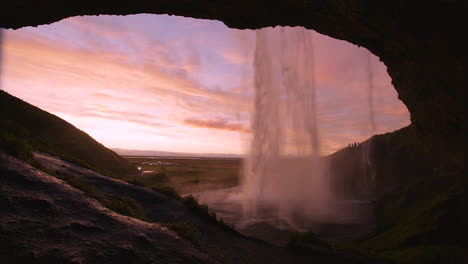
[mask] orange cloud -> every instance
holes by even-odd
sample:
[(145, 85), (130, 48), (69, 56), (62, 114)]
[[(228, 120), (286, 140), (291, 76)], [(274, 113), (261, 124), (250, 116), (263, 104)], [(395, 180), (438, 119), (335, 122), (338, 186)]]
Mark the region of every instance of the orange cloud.
[(183, 120), (183, 123), (192, 126), (204, 128), (215, 129), (233, 131), (235, 131), (243, 133), (249, 133), (250, 129), (244, 125), (237, 123), (235, 123), (224, 120), (219, 119), (217, 120), (197, 119), (193, 118), (188, 118)]

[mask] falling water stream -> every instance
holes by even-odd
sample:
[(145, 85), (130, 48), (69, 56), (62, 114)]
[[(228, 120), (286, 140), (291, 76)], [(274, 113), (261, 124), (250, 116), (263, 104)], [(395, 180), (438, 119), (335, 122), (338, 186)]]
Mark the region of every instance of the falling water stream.
[[(317, 114), (313, 35), (312, 31), (299, 27), (277, 27), (257, 30), (254, 54), (254, 110), (252, 118), (252, 135), (248, 154), (244, 163), (243, 182), (239, 188), (224, 189), (195, 194), (200, 201), (206, 203), (228, 222), (242, 232), (269, 240), (268, 235), (262, 237), (259, 233), (272, 233), (283, 230), (317, 230), (317, 226), (331, 224), (332, 233), (340, 226), (348, 225), (348, 229), (337, 233), (353, 233), (358, 224), (360, 229), (369, 224), (356, 219), (371, 211), (369, 206), (358, 201), (340, 201), (334, 195), (330, 185), (327, 165), (320, 156), (320, 141)], [(375, 127), (373, 108), (373, 78), (370, 60), (370, 54), (367, 50), (367, 63), (364, 68), (367, 73), (368, 86), (366, 91), (369, 109), (369, 122), (373, 132)], [(258, 226), (266, 224), (270, 227), (262, 231)]]
[(329, 214), (331, 196), (325, 172), (319, 156), (320, 144), (317, 127), (313, 48), (312, 32), (303, 28), (277, 28), (260, 29), (256, 33), (256, 41), (254, 59), (255, 95), (252, 128), (252, 141), (244, 172), (245, 178), (243, 185), (245, 198), (244, 205), (244, 216), (251, 219), (262, 217), (262, 211), (268, 211), (269, 214), (274, 213), (281, 219), (294, 226), (305, 219), (313, 217), (322, 217)]

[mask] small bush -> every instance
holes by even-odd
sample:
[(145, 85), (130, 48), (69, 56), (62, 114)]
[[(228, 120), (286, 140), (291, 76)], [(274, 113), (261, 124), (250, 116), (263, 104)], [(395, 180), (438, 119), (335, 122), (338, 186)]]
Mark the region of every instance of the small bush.
[(73, 176), (65, 175), (58, 172), (47, 172), (56, 177), (65, 181), (71, 186), (84, 192), (88, 196), (93, 198), (97, 200), (105, 207), (117, 213), (139, 219), (145, 221), (147, 220), (146, 214), (139, 203), (134, 199), (130, 197), (125, 196), (119, 197), (115, 197), (106, 195), (99, 191), (92, 185), (85, 182)]
[(139, 180), (135, 177), (131, 177), (133, 178), (127, 179), (122, 180), (124, 181), (131, 184), (139, 186), (144, 186), (144, 184), (142, 182), (138, 181)]
[(217, 222), (216, 215), (215, 213), (210, 213), (207, 205), (201, 204), (199, 204), (197, 200), (191, 195), (190, 195), (182, 199), (187, 208), (194, 212), (198, 215), (205, 218), (210, 219), (211, 219)]
[(147, 217), (145, 213), (139, 203), (134, 199), (130, 197), (126, 196), (120, 197), (109, 197), (101, 201), (104, 206), (118, 213), (142, 220), (147, 222)]
[(225, 223), (223, 219), (219, 218), (218, 220), (218, 218), (214, 212), (210, 213), (207, 205), (201, 204), (199, 204), (197, 200), (191, 195), (186, 196), (182, 199), (184, 203), (187, 208), (198, 215), (199, 216), (219, 225), (220, 226), (225, 229), (233, 232), (238, 233), (237, 231), (230, 226)]
[(169, 186), (154, 185), (149, 188), (151, 189), (158, 192), (162, 193), (170, 197), (176, 198), (176, 199), (180, 200), (182, 199), (179, 195), (175, 190), (175, 189)]
[(184, 204), (190, 209), (196, 210), (198, 211), (202, 211), (203, 213), (208, 212), (208, 209), (206, 205), (200, 205), (194, 196), (190, 194), (190, 195), (187, 196), (183, 198)]
[(26, 139), (20, 137), (12, 133), (4, 132), (0, 132), (0, 150), (21, 160), (31, 165), (37, 164), (37, 162), (32, 154), (32, 148), (30, 142)]

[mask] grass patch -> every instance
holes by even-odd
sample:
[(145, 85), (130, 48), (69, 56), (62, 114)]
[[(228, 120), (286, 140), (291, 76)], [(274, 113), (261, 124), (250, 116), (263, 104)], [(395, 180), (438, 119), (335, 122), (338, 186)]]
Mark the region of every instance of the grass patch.
[(97, 200), (105, 207), (117, 213), (139, 219), (145, 221), (149, 220), (148, 219), (144, 211), (139, 203), (134, 199), (130, 197), (126, 196), (119, 197), (107, 195), (97, 190), (94, 186), (83, 181), (74, 176), (64, 175), (56, 172), (52, 173), (48, 173), (66, 182), (71, 186), (84, 192), (88, 196), (93, 198)]
[(0, 150), (7, 154), (17, 158), (32, 166), (37, 168), (42, 169), (41, 165), (35, 158), (33, 154), (33, 147), (29, 139), (22, 137), (25, 132), (20, 129), (18, 130), (8, 131), (4, 128), (9, 122), (8, 120), (0, 123)]
[(75, 177), (61, 174), (56, 172), (54, 176), (64, 181), (73, 187), (80, 190), (86, 194), (86, 195), (101, 201), (105, 199), (105, 195), (98, 191), (94, 186), (87, 183)]
[(182, 200), (181, 196), (175, 191), (175, 189), (169, 186), (154, 185), (149, 188), (151, 189), (158, 192), (165, 194), (167, 196), (180, 200)]
[(203, 204), (198, 203), (198, 201), (191, 195), (189, 195), (183, 198), (183, 202), (188, 209), (196, 214), (201, 217), (218, 225), (224, 229), (237, 233), (239, 232), (234, 229), (234, 228), (226, 224), (222, 218), (218, 218), (214, 212), (210, 212), (208, 206)]
[[(107, 195), (97, 190), (94, 186), (83, 181), (73, 176), (67, 175), (57, 172), (46, 172), (68, 183), (69, 185), (82, 191), (88, 196), (97, 200), (105, 207), (117, 213), (139, 219), (145, 221), (150, 221), (140, 204), (133, 198), (126, 196), (119, 197)], [(162, 224), (162, 225), (172, 230), (181, 237), (191, 242), (196, 248), (201, 249), (201, 232), (192, 224), (188, 222), (170, 222)], [(176, 195), (179, 199), (183, 199), (173, 190), (167, 191), (168, 195)], [(161, 191), (160, 189), (156, 189), (156, 191)], [(197, 203), (195, 199), (196, 205)]]
[(449, 245), (419, 245), (414, 247), (406, 248), (401, 250), (389, 251), (383, 252), (380, 254), (392, 260), (396, 263), (406, 264), (421, 263), (429, 264), (450, 263), (467, 263), (468, 257), (466, 254), (466, 248)]
[(128, 178), (122, 180), (124, 181), (131, 184), (144, 187), (145, 186), (142, 182), (138, 181), (136, 177), (135, 176)]
[(188, 222), (170, 222), (168, 223), (164, 223), (163, 226), (167, 227), (179, 235), (180, 237), (185, 239), (192, 243), (196, 248), (207, 253), (211, 257), (224, 264), (225, 258), (225, 254), (223, 250), (219, 248), (204, 248), (202, 245), (202, 234), (192, 223)]
[(144, 221), (148, 221), (148, 219), (140, 204), (136, 200), (132, 198), (127, 196), (117, 197), (116, 196), (112, 197), (107, 196), (103, 201), (101, 201), (104, 206), (118, 213), (142, 220)]
[(468, 247), (466, 240), (468, 233), (468, 214), (466, 207), (468, 200), (466, 181), (452, 175), (441, 175), (422, 179), (411, 185), (388, 194), (378, 201), (375, 210), (378, 228), (375, 236), (357, 245), (362, 251), (392, 259), (396, 263), (461, 263), (468, 260), (468, 256), (456, 253)]
[(210, 214), (208, 206), (204, 204), (199, 204), (195, 197), (191, 195), (188, 196), (183, 198), (183, 202), (187, 208), (201, 217), (209, 220), (213, 222), (218, 222), (218, 220), (216, 215), (213, 211)]
[(0, 131), (0, 149), (6, 153), (26, 162), (26, 163), (30, 163), (34, 158), (32, 154), (32, 149), (31, 145), (29, 141), (21, 137), (17, 134), (5, 131)]
[(176, 198), (174, 199), (182, 200), (181, 196), (179, 195), (173, 187), (165, 185), (161, 185), (157, 184), (157, 185), (148, 186), (144, 183), (138, 180), (137, 177), (132, 177), (130, 178), (124, 180), (124, 181), (131, 184), (144, 187), (163, 194), (169, 197)]
[(209, 190), (233, 187), (239, 185), (240, 173), (242, 172), (241, 167), (242, 160), (238, 158), (231, 158), (227, 159), (221, 158), (209, 158), (191, 159), (177, 158), (129, 157), (125, 157), (129, 162), (140, 168), (146, 172), (137, 176), (137, 181), (147, 187), (158, 186), (169, 186), (173, 188), (180, 194), (184, 194)]
[(201, 247), (201, 232), (194, 226), (191, 223), (187, 222), (172, 222), (168, 223), (165, 223), (162, 225), (172, 230), (176, 233), (181, 237), (191, 242), (196, 248), (200, 249)]

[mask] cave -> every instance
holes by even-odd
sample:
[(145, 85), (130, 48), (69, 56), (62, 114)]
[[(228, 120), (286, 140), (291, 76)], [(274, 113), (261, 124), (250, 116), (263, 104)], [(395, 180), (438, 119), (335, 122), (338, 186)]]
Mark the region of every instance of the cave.
[(2, 3), (0, 28), (16, 28), (51, 23), (71, 16), (108, 14), (113, 15), (124, 15), (140, 13), (166, 14), (220, 20), (230, 28), (253, 29), (271, 26), (302, 26), (337, 39), (345, 40), (368, 49), (376, 55), (386, 65), (393, 84), (399, 96), (410, 112), (412, 123), (416, 128), (420, 137), (427, 145), (433, 159), (440, 167), (463, 168), (464, 154), (462, 144), (463, 130), (463, 91), (467, 60), (466, 43), (462, 38), (467, 20), (468, 5), (462, 1), (438, 1), (434, 2), (416, 1), (409, 3), (405, 1), (259, 1), (224, 1), (220, 2), (202, 1), (137, 1), (130, 3), (123, 1), (107, 1), (98, 3), (91, 1), (69, 3), (20, 1)]
[[(108, 14), (109, 15), (125, 15), (142, 13), (165, 14), (217, 20), (221, 21), (231, 28), (254, 29), (272, 26), (302, 26), (337, 39), (344, 40), (359, 46), (365, 47), (378, 57), (387, 67), (389, 75), (401, 101), (406, 105), (411, 115), (411, 126), (424, 147), (422, 151), (440, 175), (448, 174), (453, 181), (467, 183), (464, 174), (464, 158), (463, 141), (464, 127), (463, 88), (468, 58), (463, 37), (467, 21), (468, 5), (461, 1), (437, 1), (433, 2), (413, 1), (341, 1), (251, 1), (163, 1), (159, 0), (126, 2), (121, 0), (98, 2), (90, 1), (66, 3), (51, 1), (47, 4), (22, 0), (2, 4), (0, 23), (0, 28), (18, 28), (52, 23), (71, 16)], [(458, 227), (463, 225), (462, 220), (450, 219), (445, 224), (454, 226), (443, 230), (454, 235)], [(458, 206), (463, 209), (463, 199)]]

